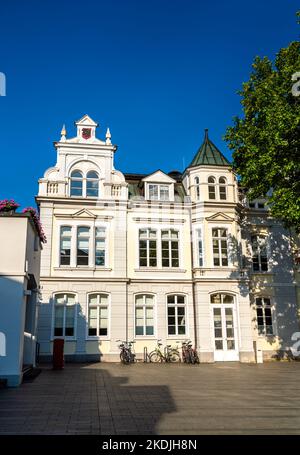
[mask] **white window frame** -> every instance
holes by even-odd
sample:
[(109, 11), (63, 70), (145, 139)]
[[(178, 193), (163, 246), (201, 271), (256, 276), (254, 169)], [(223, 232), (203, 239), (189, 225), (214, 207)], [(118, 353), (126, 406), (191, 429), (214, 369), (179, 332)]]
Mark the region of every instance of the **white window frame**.
[[(71, 169), (69, 175), (69, 183), (68, 185), (69, 189), (68, 194), (70, 198), (88, 198), (95, 199), (99, 198), (100, 186), (100, 176), (99, 171), (93, 168), (89, 169), (85, 172), (75, 167), (75, 168)], [(98, 176), (98, 192), (97, 196), (93, 196), (87, 195), (87, 179), (88, 181), (87, 174), (90, 172), (95, 172)], [(77, 177), (73, 178), (76, 181), (81, 181), (82, 183), (82, 193), (79, 197), (79, 195), (72, 195), (71, 193), (72, 177), (72, 173), (74, 172), (79, 172), (82, 174), (82, 178)], [(89, 180), (97, 180), (93, 178)]]
[[(211, 175), (207, 177), (208, 189), (208, 200), (212, 201), (216, 201), (217, 199), (218, 194), (217, 193), (217, 188), (216, 177)], [(213, 187), (214, 189), (214, 196), (216, 197), (212, 198), (210, 196), (210, 190), (209, 192), (210, 187)], [(213, 182), (209, 182), (209, 179), (213, 179), (215, 181)]]
[[(211, 242), (212, 262), (212, 266), (215, 268), (225, 268), (230, 266), (229, 259), (229, 250), (228, 239), (230, 231), (228, 227), (228, 226), (223, 227), (221, 226), (212, 226), (211, 229)], [(225, 230), (226, 232), (226, 241), (227, 261), (227, 265), (222, 265), (222, 255), (221, 240), (225, 240), (225, 237), (214, 237), (213, 235), (213, 231), (214, 229), (221, 230)], [(213, 240), (218, 240), (218, 253), (220, 261), (220, 265), (216, 265), (215, 266), (214, 261)]]
[[(64, 224), (59, 227), (59, 266), (62, 267), (69, 267), (71, 266), (72, 256), (72, 238), (73, 234), (72, 225), (71, 225)], [(62, 240), (63, 238), (62, 233), (62, 229), (65, 228), (70, 228), (70, 235), (66, 236), (66, 237), (70, 238), (70, 263), (68, 264), (61, 264), (61, 260), (62, 256), (61, 254), (62, 246)]]
[[(87, 294), (86, 309), (86, 340), (110, 340), (111, 334), (111, 294), (106, 292), (96, 291), (92, 291)], [(106, 306), (107, 308), (108, 321), (107, 326), (107, 335), (99, 335), (99, 321), (100, 323), (99, 314), (100, 313), (99, 309), (102, 305), (102, 307)], [(97, 335), (89, 335), (89, 310), (90, 306), (93, 307), (97, 307)], [(107, 297), (107, 304), (103, 305), (99, 302), (99, 296), (103, 295)], [(89, 300), (91, 296), (97, 296), (97, 304), (90, 304)]]
[[(147, 225), (142, 224), (140, 225), (136, 225), (136, 254), (135, 259), (136, 269), (142, 271), (144, 270), (149, 271), (181, 271), (182, 265), (182, 245), (183, 231), (182, 226), (170, 224), (167, 225), (163, 228), (160, 226), (155, 225), (155, 226), (147, 224)], [(140, 238), (139, 236), (140, 230), (146, 230), (148, 229), (156, 231), (157, 253), (156, 257), (157, 259), (157, 266), (140, 266), (140, 253), (139, 242)], [(162, 267), (162, 247), (161, 243), (162, 241), (162, 237), (161, 232), (167, 230), (173, 230), (178, 232), (178, 251), (179, 267)], [(149, 262), (146, 263), (149, 264)]]
[[(177, 229), (169, 228), (165, 228), (167, 229), (161, 229), (160, 232), (160, 239), (161, 261), (161, 267), (164, 269), (178, 269), (180, 266), (180, 256), (179, 252), (180, 248), (180, 231)], [(162, 242), (168, 242), (168, 254), (169, 266), (164, 266), (163, 263), (163, 259), (168, 259), (162, 257)], [(172, 241), (177, 243), (178, 247), (177, 252), (178, 250), (178, 258), (173, 258), (178, 260), (178, 266), (173, 266), (172, 263)], [(164, 231), (168, 231), (168, 238), (163, 238), (162, 236), (162, 232)], [(172, 232), (176, 232), (177, 233), (177, 237), (176, 239), (172, 239)]]
[[(87, 225), (79, 225), (77, 226), (76, 235), (76, 268), (80, 268), (89, 267), (91, 262), (91, 238), (93, 235), (93, 231), (91, 227)], [(79, 234), (79, 230), (82, 228), (88, 229), (88, 235), (82, 237), (80, 237), (84, 239), (87, 238), (88, 240), (88, 249), (87, 264), (78, 264), (78, 250)], [(92, 236), (91, 234), (92, 232)]]
[[(135, 293), (133, 296), (134, 312), (133, 310), (134, 316), (133, 324), (134, 330), (134, 339), (156, 339), (157, 311), (156, 300), (156, 296), (154, 293), (148, 292), (138, 292), (140, 293)], [(146, 321), (146, 317), (145, 315), (147, 306), (145, 302), (146, 298), (146, 296), (150, 296), (152, 297), (153, 317), (153, 335), (137, 335), (136, 332), (136, 310), (137, 306), (139, 307), (143, 306), (144, 318), (144, 323), (143, 328), (145, 332), (146, 327), (145, 323)], [(136, 301), (137, 297), (143, 297), (143, 305), (139, 304), (137, 305)]]
[[(100, 268), (100, 269), (106, 267), (107, 263), (108, 248), (107, 247), (107, 230), (105, 226), (95, 226), (94, 229), (94, 250), (93, 254), (94, 264), (97, 269)], [(97, 265), (96, 262), (96, 251), (97, 251), (96, 247), (96, 243), (97, 239), (104, 239), (104, 264), (102, 265)], [(96, 231), (97, 233), (97, 229), (100, 229), (104, 231), (104, 235), (101, 236), (97, 236)]]
[[(80, 198), (84, 197), (85, 193), (84, 189), (85, 191), (84, 185), (85, 187), (84, 180), (84, 173), (82, 170), (75, 168), (70, 171), (69, 182), (69, 197), (74, 198)], [(75, 181), (81, 181), (82, 186), (80, 187), (82, 188), (81, 195), (72, 195), (72, 180)], [(72, 177), (73, 172), (77, 172), (81, 173), (82, 177)]]
[[(67, 341), (73, 341), (77, 339), (77, 324), (78, 302), (78, 294), (71, 291), (59, 291), (61, 292), (56, 292), (52, 294), (52, 315), (51, 342), (55, 339), (64, 339)], [(68, 336), (64, 335), (65, 331), (66, 319), (66, 306), (74, 306), (74, 333), (72, 336)], [(63, 335), (59, 336), (55, 336), (55, 310), (56, 306), (64, 307), (63, 324)], [(60, 295), (64, 295), (64, 303), (68, 294), (74, 297), (74, 303), (70, 304), (66, 303), (56, 304), (56, 298)]]
[[(257, 334), (259, 338), (266, 338), (273, 337), (277, 336), (277, 326), (276, 315), (275, 306), (272, 297), (268, 295), (255, 295), (254, 298), (254, 306), (255, 314), (256, 326)], [(272, 334), (267, 334), (266, 331), (267, 326), (266, 323), (265, 308), (270, 308), (271, 313), (272, 327)], [(263, 314), (263, 333), (259, 333), (258, 319), (257, 314), (257, 309), (261, 307)], [(262, 301), (262, 305), (260, 306), (257, 305), (257, 299), (261, 299)], [(265, 299), (268, 299), (270, 301), (270, 305), (265, 305)]]
[[(188, 295), (184, 293), (180, 292), (176, 293), (173, 292), (171, 293), (166, 294), (166, 335), (167, 339), (172, 339), (176, 338), (183, 339), (187, 339), (189, 336), (189, 328), (188, 299)], [(178, 307), (184, 307), (185, 311), (184, 313), (185, 317), (185, 334), (178, 334)], [(168, 313), (168, 308), (170, 307), (175, 307), (175, 329), (176, 333), (174, 334), (169, 334)], [(169, 297), (174, 295), (175, 299), (175, 304), (169, 304), (168, 301), (168, 297)], [(179, 296), (183, 296), (184, 298), (184, 304), (178, 304), (177, 301), (177, 297)]]
[[(268, 234), (260, 233), (252, 233), (251, 236), (251, 250), (252, 272), (255, 273), (266, 273), (270, 271), (269, 255), (268, 246)], [(254, 270), (254, 262), (253, 260), (255, 251), (253, 247), (253, 243), (252, 238), (254, 237), (258, 237), (257, 246), (258, 270)], [(265, 256), (261, 254), (261, 246), (259, 240), (259, 239), (263, 239), (264, 242)], [(266, 257), (267, 269), (268, 270), (262, 270), (262, 257)]]
[[(196, 251), (197, 263), (197, 267), (204, 267), (204, 247), (203, 230), (201, 227), (197, 227), (196, 230)], [(201, 252), (200, 254), (200, 249), (199, 247), (201, 243)], [(202, 261), (202, 265), (201, 263)]]
[[(99, 270), (108, 268), (110, 259), (109, 250), (109, 231), (110, 223), (96, 222), (93, 220), (87, 221), (83, 224), (82, 220), (78, 219), (69, 224), (67, 220), (62, 220), (58, 222), (57, 231), (58, 240), (57, 245), (57, 256), (54, 262), (54, 266), (63, 269), (76, 269), (80, 270), (85, 269), (94, 269)], [(89, 244), (89, 260), (88, 265), (77, 266), (77, 248), (78, 228), (81, 227), (86, 227), (90, 229)], [(60, 261), (61, 241), (61, 227), (71, 227), (71, 252), (70, 265), (61, 265)], [(96, 265), (95, 261), (96, 245), (96, 228), (105, 229), (105, 266), (100, 266)]]
[[(99, 181), (100, 183), (99, 173), (95, 170), (90, 169), (90, 170), (87, 171), (85, 175), (85, 194), (87, 198), (92, 198), (94, 199), (99, 197)], [(97, 195), (93, 196), (87, 194), (88, 189), (87, 186), (88, 181), (97, 181)], [(92, 178), (88, 177), (88, 175), (90, 172), (94, 172), (97, 174), (97, 178)]]
[(199, 201), (200, 199), (200, 193), (201, 195), (200, 188), (200, 180), (199, 176), (195, 176), (194, 178), (195, 192), (196, 200)]
[[(149, 182), (148, 184), (147, 182), (147, 200), (163, 202), (169, 202), (173, 200), (172, 189), (172, 185), (174, 184), (164, 183)], [(161, 187), (165, 187), (168, 188), (168, 199), (162, 199), (161, 196)], [(150, 187), (156, 187), (157, 189), (157, 199), (153, 198), (150, 197)]]
[[(227, 178), (224, 176), (220, 176), (218, 179), (218, 192), (219, 200), (222, 201), (226, 201), (227, 199)], [(222, 194), (225, 194), (225, 198), (221, 198), (221, 188), (224, 188), (225, 192)], [(221, 183), (220, 180), (220, 179), (224, 179), (225, 181), (225, 183)]]
[[(157, 269), (158, 267), (158, 257), (159, 241), (158, 230), (157, 228), (147, 227), (139, 227), (138, 230), (138, 262), (139, 268), (144, 268)], [(147, 264), (145, 265), (140, 265), (140, 241), (145, 241), (146, 243), (146, 252), (147, 250), (146, 260)], [(155, 241), (156, 243), (156, 265), (150, 265), (150, 241)], [(147, 232), (147, 237), (143, 238), (140, 238), (140, 231), (144, 230), (148, 231)], [(150, 231), (156, 232), (155, 233), (155, 238), (151, 238), (150, 235)]]

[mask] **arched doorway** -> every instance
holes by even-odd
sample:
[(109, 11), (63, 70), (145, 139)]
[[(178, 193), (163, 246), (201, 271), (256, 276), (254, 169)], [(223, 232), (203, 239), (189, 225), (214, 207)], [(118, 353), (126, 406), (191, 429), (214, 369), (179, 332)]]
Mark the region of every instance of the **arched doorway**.
[(229, 294), (225, 293), (216, 293), (211, 295), (210, 298), (213, 331), (214, 347), (214, 361), (239, 361), (238, 335), (237, 322), (237, 315), (235, 297), (231, 294)]

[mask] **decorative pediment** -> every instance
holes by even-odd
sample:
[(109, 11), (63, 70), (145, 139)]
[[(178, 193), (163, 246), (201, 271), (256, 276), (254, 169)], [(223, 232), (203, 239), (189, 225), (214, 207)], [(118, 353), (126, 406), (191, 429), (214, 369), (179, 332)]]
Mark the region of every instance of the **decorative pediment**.
[(87, 126), (97, 127), (98, 125), (90, 116), (86, 114), (79, 120), (75, 122), (76, 125), (80, 125)]
[(176, 183), (176, 181), (168, 175), (163, 172), (164, 171), (158, 170), (153, 173), (142, 179), (143, 182), (165, 183), (171, 184), (172, 183)]
[(215, 222), (231, 222), (235, 221), (235, 219), (229, 216), (222, 212), (218, 212), (209, 217), (206, 217), (207, 222), (208, 221)]
[(93, 213), (86, 209), (83, 209), (79, 211), (73, 214), (72, 213), (72, 218), (82, 218), (86, 219), (87, 218), (91, 219), (91, 218), (95, 219), (97, 217)]

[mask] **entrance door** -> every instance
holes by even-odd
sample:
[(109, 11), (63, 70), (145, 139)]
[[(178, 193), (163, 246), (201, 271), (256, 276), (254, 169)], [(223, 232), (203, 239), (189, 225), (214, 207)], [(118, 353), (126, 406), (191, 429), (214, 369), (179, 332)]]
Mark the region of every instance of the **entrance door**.
[[(212, 312), (214, 335), (214, 361), (239, 361), (239, 355), (237, 335), (237, 324), (236, 309), (233, 300), (233, 296), (222, 294), (218, 294), (220, 302), (219, 304), (212, 304)], [(232, 303), (225, 303), (225, 301), (231, 299), (232, 299)]]

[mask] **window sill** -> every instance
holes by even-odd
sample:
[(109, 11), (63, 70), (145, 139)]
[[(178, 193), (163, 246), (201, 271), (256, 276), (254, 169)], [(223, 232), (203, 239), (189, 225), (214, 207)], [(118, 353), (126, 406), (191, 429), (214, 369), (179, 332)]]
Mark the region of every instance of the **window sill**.
[(250, 273), (252, 275), (274, 275), (274, 272), (268, 271), (255, 271), (251, 270)]
[(68, 341), (77, 341), (77, 337), (70, 337), (58, 336), (54, 337), (56, 336), (52, 337), (51, 337), (50, 341), (52, 342), (56, 339), (62, 339), (67, 342)]
[(106, 336), (89, 336), (91, 337), (86, 337), (86, 341), (110, 341), (111, 339), (110, 337)]
[(140, 336), (136, 336), (135, 335), (134, 340), (140, 341), (145, 340), (157, 340), (157, 337), (154, 335), (138, 335)]
[(170, 268), (165, 267), (167, 268), (148, 267), (142, 267), (134, 269), (135, 272), (170, 272), (185, 273), (186, 271), (186, 269), (174, 268), (170, 267)]
[(279, 336), (275, 334), (260, 334), (259, 336), (258, 334), (258, 339), (274, 338), (276, 338)]
[(188, 334), (184, 334), (186, 335), (167, 335), (166, 340), (177, 340), (175, 339), (184, 340), (189, 339), (189, 338)]
[(62, 266), (58, 267), (54, 267), (54, 270), (57, 271), (61, 270), (66, 271), (107, 271), (111, 271), (112, 269), (112, 268), (104, 266), (90, 266), (92, 267), (86, 266)]

